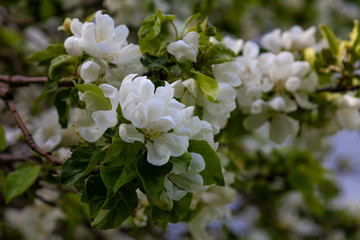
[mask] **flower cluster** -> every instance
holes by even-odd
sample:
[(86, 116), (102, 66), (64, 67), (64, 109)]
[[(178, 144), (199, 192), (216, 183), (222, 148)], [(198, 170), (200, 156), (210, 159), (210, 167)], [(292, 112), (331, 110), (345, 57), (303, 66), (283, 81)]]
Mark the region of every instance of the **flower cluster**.
[[(72, 20), (70, 28), (73, 35), (65, 40), (64, 45), (69, 55), (80, 56), (84, 53), (88, 54), (91, 57), (81, 65), (80, 74), (85, 83), (89, 83), (97, 81), (101, 77), (104, 81), (117, 87), (120, 86), (119, 80), (131, 73), (144, 73), (146, 70), (140, 62), (141, 53), (138, 45), (132, 44), (128, 44), (126, 40), (128, 36), (129, 32), (128, 28), (124, 25), (120, 25), (115, 27), (113, 19), (109, 15), (100, 13), (102, 11), (97, 11), (95, 15), (95, 22), (88, 22), (82, 23), (76, 18)], [(112, 65), (116, 65), (115, 69)]]

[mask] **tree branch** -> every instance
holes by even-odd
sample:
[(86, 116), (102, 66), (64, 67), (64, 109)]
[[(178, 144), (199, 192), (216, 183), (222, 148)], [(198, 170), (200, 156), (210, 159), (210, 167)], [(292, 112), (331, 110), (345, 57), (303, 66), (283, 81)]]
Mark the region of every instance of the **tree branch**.
[(8, 88), (2, 87), (0, 85), (0, 97), (7, 105), (12, 114), (15, 121), (17, 125), (25, 136), (25, 140), (28, 146), (34, 151), (46, 158), (54, 164), (57, 165), (62, 165), (63, 161), (60, 160), (53, 156), (51, 152), (47, 152), (39, 147), (35, 142), (26, 126), (22, 120), (19, 114), (16, 109), (16, 107), (13, 101), (13, 96), (10, 92)]
[[(31, 84), (45, 84), (48, 80), (48, 78), (46, 77), (29, 77), (18, 75), (11, 76), (9, 75), (0, 75), (0, 81), (9, 85), (9, 87), (20, 87), (27, 86)], [(69, 86), (73, 86), (73, 85), (72, 81), (68, 80), (65, 80), (61, 82), (60, 81), (59, 86), (62, 87)]]
[(15, 155), (8, 153), (0, 153), (0, 162), (13, 162), (17, 161), (24, 162), (30, 162), (39, 163), (39, 161), (31, 156), (23, 155)]
[(358, 86), (345, 86), (347, 87), (342, 86), (328, 87), (324, 87), (316, 90), (317, 93), (322, 92), (340, 92), (351, 91), (360, 89), (360, 88), (359, 84)]

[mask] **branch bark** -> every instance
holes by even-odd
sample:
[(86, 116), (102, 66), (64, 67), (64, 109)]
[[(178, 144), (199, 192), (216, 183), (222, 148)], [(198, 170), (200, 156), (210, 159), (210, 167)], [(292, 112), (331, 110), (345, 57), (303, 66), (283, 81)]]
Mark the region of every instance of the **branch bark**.
[[(20, 87), (27, 86), (31, 84), (45, 84), (48, 80), (48, 78), (46, 77), (28, 77), (20, 75), (16, 75), (12, 76), (8, 75), (0, 75), (0, 82), (2, 82), (9, 85), (10, 89), (12, 87)], [(73, 86), (73, 84), (70, 80), (66, 80), (59, 83), (59, 87)]]
[(25, 140), (27, 144), (32, 150), (36, 152), (50, 161), (55, 165), (62, 165), (63, 161), (60, 160), (53, 156), (51, 152), (48, 152), (39, 147), (35, 142), (30, 133), (28, 129), (22, 120), (19, 114), (13, 101), (13, 96), (10, 92), (8, 88), (2, 87), (0, 85), (0, 98), (5, 102), (12, 114), (15, 121), (17, 125), (25, 136)]
[(360, 88), (359, 84), (358, 86), (345, 86), (347, 87), (342, 86), (328, 87), (324, 87), (316, 90), (317, 93), (324, 92), (340, 92), (351, 91), (360, 89)]

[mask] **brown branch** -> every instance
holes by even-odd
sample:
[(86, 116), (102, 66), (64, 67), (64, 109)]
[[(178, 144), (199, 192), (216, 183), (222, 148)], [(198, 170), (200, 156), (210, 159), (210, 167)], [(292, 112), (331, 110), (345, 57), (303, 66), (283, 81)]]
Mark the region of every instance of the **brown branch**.
[(0, 153), (0, 162), (16, 162), (14, 161), (23, 162), (31, 162), (38, 163), (39, 161), (31, 156), (23, 155), (14, 155), (10, 153)]
[[(48, 78), (46, 77), (29, 77), (18, 75), (11, 76), (7, 75), (0, 75), (0, 81), (9, 85), (9, 87), (18, 87), (27, 86), (31, 84), (45, 84), (48, 80)], [(68, 80), (64, 80), (57, 85), (60, 87), (73, 86), (73, 85), (72, 81)]]
[(4, 87), (0, 87), (0, 97), (3, 101), (4, 100), (12, 114), (15, 121), (17, 125), (25, 136), (25, 140), (28, 146), (34, 151), (46, 158), (54, 164), (59, 165), (63, 164), (63, 161), (60, 160), (53, 156), (51, 152), (47, 152), (39, 147), (35, 142), (32, 137), (28, 129), (22, 120), (19, 114), (16, 109), (16, 107), (13, 101), (13, 96), (8, 89)]
[(317, 93), (322, 92), (340, 92), (351, 91), (360, 89), (360, 85), (356, 86), (344, 86), (346, 87), (342, 86), (328, 87), (321, 88), (316, 90)]

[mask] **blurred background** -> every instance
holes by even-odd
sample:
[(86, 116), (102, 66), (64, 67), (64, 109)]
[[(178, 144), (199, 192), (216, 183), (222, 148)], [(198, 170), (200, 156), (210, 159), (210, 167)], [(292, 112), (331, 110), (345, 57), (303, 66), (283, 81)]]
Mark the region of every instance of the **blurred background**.
[[(334, 0), (187, 0), (180, 1), (171, 0), (6, 0), (0, 0), (0, 75), (46, 76), (46, 70), (26, 61), (26, 57), (52, 43), (62, 43), (68, 35), (63, 31), (57, 31), (66, 17), (83, 19), (99, 9), (103, 9), (115, 20), (116, 24), (126, 24), (130, 30), (130, 42), (137, 43), (137, 31), (143, 19), (159, 9), (166, 13), (176, 15), (177, 24), (181, 26), (188, 16), (200, 12), (203, 18), (209, 15), (209, 23), (220, 29), (222, 35), (258, 42), (263, 34), (275, 29), (288, 30), (295, 25), (299, 25), (305, 29), (322, 24), (330, 25), (338, 37), (345, 38), (352, 28), (353, 20), (360, 17), (360, 1)], [(322, 199), (318, 201), (324, 206), (309, 206), (311, 201), (303, 200), (301, 189), (293, 186), (274, 196), (277, 180), (283, 181), (282, 176), (269, 172), (274, 184), (260, 185), (270, 179), (251, 180), (253, 184), (258, 186), (259, 192), (256, 199), (248, 198), (246, 193), (238, 191), (236, 201), (226, 207), (234, 213), (232, 219), (223, 219), (211, 222), (206, 229), (211, 233), (209, 239), (334, 239), (359, 239), (360, 214), (360, 141), (359, 132), (342, 131), (334, 136), (325, 139), (322, 148), (312, 152), (317, 162), (321, 162), (327, 169), (330, 181), (318, 185), (329, 189), (329, 201)], [(150, 225), (144, 227), (127, 224), (119, 229), (104, 231), (98, 231), (91, 228), (87, 218), (87, 210), (79, 204), (79, 197), (71, 189), (61, 190), (46, 183), (40, 182), (35, 197), (29, 195), (6, 206), (3, 199), (0, 200), (0, 239), (7, 239), (140, 239), (192, 239), (187, 224), (178, 224), (170, 225), (167, 234)], [(32, 102), (41, 91), (41, 86), (30, 86), (22, 88), (13, 89), (17, 106), (21, 115), (34, 135), (38, 132), (42, 125), (50, 120), (55, 122), (47, 131), (61, 127), (56, 122), (56, 112), (48, 107), (51, 103), (43, 103), (42, 107), (43, 111), (35, 111), (32, 107)], [(6, 132), (7, 151), (17, 154), (32, 154), (28, 147), (18, 143), (22, 141), (20, 132), (14, 124), (4, 104), (0, 100), (0, 120)], [(247, 161), (267, 165), (258, 159), (267, 159), (280, 162), (281, 157), (273, 155), (268, 151), (281, 147), (257, 142), (255, 143), (244, 138), (242, 146), (243, 152), (241, 158), (246, 166)], [(44, 146), (56, 141), (53, 137), (66, 132), (55, 131), (48, 136), (42, 137)], [(0, 188), (5, 175), (12, 169), (0, 162), (2, 172), (0, 176)], [(68, 150), (64, 149), (58, 152), (65, 159), (70, 155)], [(243, 186), (242, 181), (235, 181), (233, 187), (240, 190)], [(324, 208), (324, 213), (316, 215), (316, 209)], [(252, 154), (258, 150), (267, 157)], [(263, 202), (268, 202), (267, 207), (261, 207)], [(246, 171), (251, 172), (253, 168), (249, 167)], [(62, 149), (57, 143), (57, 150)]]

